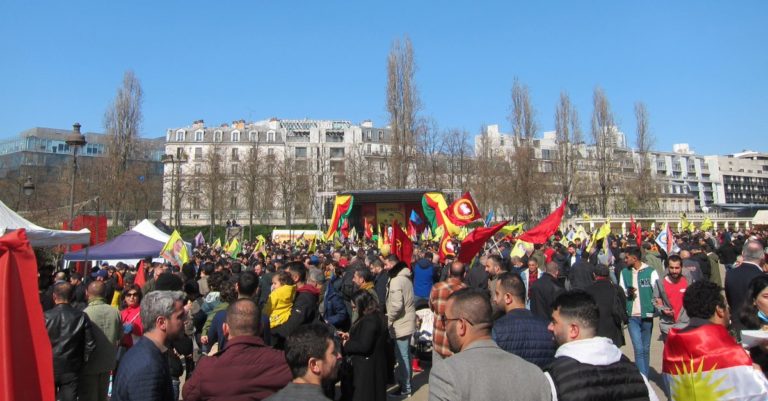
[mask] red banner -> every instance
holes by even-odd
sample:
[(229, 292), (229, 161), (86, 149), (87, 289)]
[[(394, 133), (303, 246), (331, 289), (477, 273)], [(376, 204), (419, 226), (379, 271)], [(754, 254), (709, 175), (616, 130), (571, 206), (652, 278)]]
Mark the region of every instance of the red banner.
[(32, 400), (55, 401), (53, 371), (53, 359), (51, 345), (44, 322), (44, 318), (37, 287), (37, 263), (24, 229), (18, 229), (0, 238), (0, 351), (3, 361), (0, 365), (0, 400)]

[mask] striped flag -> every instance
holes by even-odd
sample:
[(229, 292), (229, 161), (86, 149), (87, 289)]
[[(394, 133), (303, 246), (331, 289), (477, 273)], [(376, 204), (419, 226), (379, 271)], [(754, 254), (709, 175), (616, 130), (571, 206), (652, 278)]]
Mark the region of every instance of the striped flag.
[(764, 400), (768, 399), (768, 382), (762, 372), (754, 369), (750, 356), (729, 334), (724, 326), (717, 324), (705, 324), (693, 329), (671, 329), (664, 348), (662, 370), (666, 380), (670, 387), (670, 400)]

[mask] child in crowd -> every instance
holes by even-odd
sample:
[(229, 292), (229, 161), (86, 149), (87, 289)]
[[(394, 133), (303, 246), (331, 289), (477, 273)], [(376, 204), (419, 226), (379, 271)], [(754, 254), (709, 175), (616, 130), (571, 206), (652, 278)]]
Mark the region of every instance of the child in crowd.
[(280, 271), (273, 276), (272, 281), (272, 290), (269, 296), (268, 301), (265, 305), (263, 312), (265, 316), (269, 316), (269, 320), (270, 330), (278, 326), (285, 323), (288, 319), (290, 315), (296, 291), (296, 287), (289, 273), (285, 271)]

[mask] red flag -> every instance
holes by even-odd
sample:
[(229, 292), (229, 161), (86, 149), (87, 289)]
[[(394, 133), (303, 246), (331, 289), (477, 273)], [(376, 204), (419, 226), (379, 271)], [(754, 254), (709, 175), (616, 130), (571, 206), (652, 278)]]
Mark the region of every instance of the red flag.
[(410, 269), (413, 250), (413, 244), (406, 234), (397, 223), (393, 224), (392, 241), (392, 245), (391, 252), (398, 257), (399, 260), (405, 262)]
[(448, 256), (453, 257), (455, 256), (455, 246), (450, 236), (447, 232), (444, 232), (443, 237), (440, 242), (439, 251), (439, 261), (443, 264)]
[(364, 230), (365, 238), (369, 240), (371, 240), (373, 235), (372, 223), (371, 225), (367, 219), (368, 218), (364, 219)]
[(519, 236), (518, 239), (527, 242), (535, 244), (543, 244), (553, 235), (558, 228), (563, 218), (565, 207), (567, 203), (567, 199), (565, 199), (559, 207), (555, 211), (545, 218), (536, 226)]
[(36, 259), (24, 229), (18, 229), (0, 238), (0, 351), (3, 361), (0, 365), (0, 400), (34, 400), (55, 401), (53, 373), (53, 359), (51, 345), (44, 322), (44, 318), (37, 287), (37, 268)]
[(452, 223), (458, 226), (463, 226), (477, 219), (482, 218), (482, 216), (474, 200), (471, 196), (469, 192), (466, 192), (458, 199), (446, 208), (445, 214)]
[(341, 233), (344, 239), (348, 238), (349, 236), (350, 227), (349, 226), (349, 219), (345, 219), (341, 227)]
[(631, 214), (630, 219), (630, 229), (631, 233), (635, 235), (636, 241), (637, 246), (640, 247), (642, 243), (641, 232), (632, 215)]
[(409, 219), (407, 228), (408, 232), (408, 235), (411, 240), (414, 241), (416, 240), (418, 235), (417, 230), (412, 221), (410, 221)]
[(134, 284), (141, 288), (145, 285), (146, 281), (145, 273), (144, 260), (140, 260), (137, 268), (137, 272), (136, 276), (134, 280)]
[(497, 232), (507, 224), (509, 223), (509, 219), (491, 227), (477, 227), (462, 240), (459, 251), (458, 260), (464, 263), (470, 263), (473, 257), (478, 254), (486, 242), (488, 240)]

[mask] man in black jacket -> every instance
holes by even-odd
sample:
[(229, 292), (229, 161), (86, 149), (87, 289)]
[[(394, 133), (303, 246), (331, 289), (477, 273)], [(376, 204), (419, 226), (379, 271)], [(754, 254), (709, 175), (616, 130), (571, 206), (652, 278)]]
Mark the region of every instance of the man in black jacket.
[(57, 399), (63, 401), (76, 400), (78, 396), (77, 384), (79, 372), (97, 345), (91, 331), (90, 321), (84, 313), (74, 308), (69, 304), (73, 290), (72, 284), (66, 282), (58, 282), (53, 289), (53, 299), (56, 306), (45, 312), (45, 323), (51, 342), (53, 354), (54, 378), (56, 389)]
[(531, 285), (531, 292), (530, 309), (532, 313), (545, 319), (549, 319), (552, 313), (551, 304), (560, 293), (564, 291), (558, 280), (559, 268), (556, 262), (550, 262), (545, 264), (543, 275)]
[(608, 267), (604, 265), (599, 265), (594, 268), (594, 282), (584, 290), (591, 295), (595, 300), (599, 309), (600, 315), (597, 327), (597, 336), (610, 338), (615, 346), (620, 347), (624, 345), (624, 340), (622, 328), (623, 324), (627, 323), (628, 318), (625, 307), (626, 303), (626, 298), (623, 290), (616, 285), (612, 283), (609, 277), (610, 271)]
[(574, 265), (570, 268), (568, 280), (570, 287), (569, 289), (585, 289), (592, 284), (593, 280), (594, 265), (589, 261), (589, 254), (585, 251)]
[[(764, 274), (760, 266), (764, 255), (762, 244), (757, 241), (751, 240), (745, 243), (742, 251), (743, 261), (738, 267), (728, 270), (726, 274), (725, 287), (726, 298), (730, 307), (732, 316), (739, 316), (747, 295), (749, 283), (754, 277)], [(733, 319), (731, 327), (739, 336), (743, 326), (740, 319)]]

